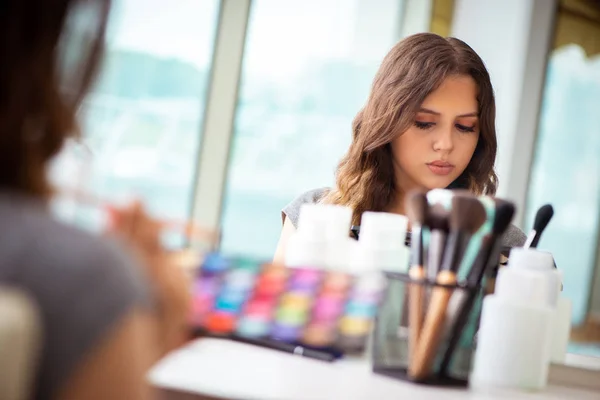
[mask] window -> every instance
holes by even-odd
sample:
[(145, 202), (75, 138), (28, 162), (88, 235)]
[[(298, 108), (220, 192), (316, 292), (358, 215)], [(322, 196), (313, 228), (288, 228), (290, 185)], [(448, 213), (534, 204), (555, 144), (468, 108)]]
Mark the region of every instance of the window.
[(589, 309), (590, 288), (594, 271), (600, 221), (600, 116), (597, 111), (600, 100), (600, 43), (592, 39), (600, 37), (600, 22), (579, 17), (569, 10), (561, 7), (557, 20), (556, 47), (549, 59), (536, 145), (527, 202), (527, 221), (533, 221), (538, 207), (547, 202), (553, 202), (556, 213), (539, 245), (552, 251), (557, 264), (564, 272), (564, 295), (573, 301), (573, 324), (577, 326), (585, 322)]
[(189, 218), (195, 186), (194, 181), (204, 108), (205, 94), (207, 88), (219, 7), (219, 0), (178, 0), (176, 5), (160, 0), (118, 0), (113, 3), (108, 30), (104, 67), (94, 90), (87, 98), (82, 108), (81, 117), (86, 144), (90, 151), (86, 189), (105, 200), (128, 194), (140, 195), (154, 214), (163, 217), (182, 219)]
[(401, 1), (389, 0), (374, 2), (367, 0), (314, 0), (306, 1), (254, 0), (252, 6), (248, 28), (230, 162), (224, 198), (222, 222), (223, 235), (222, 250), (228, 253), (240, 253), (267, 258), (273, 255), (282, 226), (280, 210), (295, 197), (310, 189), (333, 185), (336, 165), (350, 144), (352, 119), (366, 101), (372, 80), (383, 57), (398, 39)]

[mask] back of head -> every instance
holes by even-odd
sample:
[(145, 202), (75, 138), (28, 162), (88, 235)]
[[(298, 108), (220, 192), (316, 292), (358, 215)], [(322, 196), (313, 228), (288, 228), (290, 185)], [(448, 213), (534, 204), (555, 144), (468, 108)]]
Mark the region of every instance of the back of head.
[(77, 134), (76, 113), (82, 99), (90, 87), (99, 64), (110, 5), (110, 0), (3, 0), (0, 4), (0, 75), (0, 159), (4, 162), (0, 172), (0, 189), (16, 191), (39, 197), (46, 197), (50, 192), (45, 170), (47, 162), (59, 151), (68, 136)]

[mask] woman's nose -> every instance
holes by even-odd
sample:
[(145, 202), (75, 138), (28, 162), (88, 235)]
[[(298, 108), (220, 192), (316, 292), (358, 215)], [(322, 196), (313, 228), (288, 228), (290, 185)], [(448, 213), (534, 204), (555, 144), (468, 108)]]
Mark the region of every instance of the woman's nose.
[(439, 127), (441, 128), (435, 131), (434, 137), (434, 141), (433, 146), (434, 150), (438, 151), (442, 151), (449, 152), (453, 149), (453, 127)]

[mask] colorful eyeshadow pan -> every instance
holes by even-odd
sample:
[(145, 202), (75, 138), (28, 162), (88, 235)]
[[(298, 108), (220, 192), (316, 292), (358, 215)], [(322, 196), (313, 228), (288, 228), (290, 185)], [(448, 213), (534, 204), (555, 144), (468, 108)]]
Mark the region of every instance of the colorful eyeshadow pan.
[(368, 334), (371, 324), (371, 320), (366, 318), (360, 318), (354, 317), (346, 316), (341, 319), (340, 324), (340, 331), (342, 334), (355, 336), (364, 335)]
[(286, 341), (296, 341), (301, 336), (303, 328), (296, 326), (291, 326), (279, 323), (273, 325), (271, 332), (271, 337), (275, 339)]
[(259, 317), (270, 318), (272, 312), (275, 306), (275, 301), (270, 301), (266, 299), (261, 298), (257, 298), (249, 301), (246, 306), (244, 312), (245, 315)]
[(286, 276), (276, 272), (277, 273), (267, 273), (258, 278), (255, 288), (255, 294), (259, 296), (273, 296), (278, 295), (285, 289), (286, 283)]
[(225, 284), (228, 288), (232, 289), (247, 290), (251, 289), (254, 282), (254, 273), (249, 270), (240, 269), (236, 269), (227, 274), (225, 280)]
[(307, 326), (303, 333), (302, 342), (310, 346), (319, 347), (325, 347), (331, 345), (335, 341), (336, 337), (336, 326), (333, 324), (324, 324), (314, 323)]
[(320, 297), (315, 303), (313, 308), (313, 312), (312, 319), (318, 321), (326, 321), (334, 319), (338, 319), (337, 318), (343, 310), (344, 306), (344, 302), (340, 298), (326, 297)]
[(308, 312), (307, 310), (288, 308), (281, 308), (277, 311), (276, 318), (277, 322), (283, 323), (287, 325), (299, 326), (304, 324), (308, 318)]
[(311, 297), (303, 293), (294, 292), (290, 292), (283, 295), (280, 304), (280, 308), (293, 309), (305, 310), (309, 309), (312, 300)]
[(222, 312), (214, 312), (208, 316), (205, 322), (205, 326), (210, 332), (218, 334), (222, 334), (229, 333), (233, 331), (235, 327), (236, 321), (235, 315), (220, 311)]
[(215, 310), (217, 310), (231, 313), (235, 314), (239, 312), (241, 305), (241, 303), (228, 301), (228, 299), (226, 298), (219, 298), (216, 302), (215, 306)]
[(225, 271), (230, 267), (229, 263), (227, 259), (218, 254), (214, 253), (210, 253), (206, 255), (201, 268), (201, 271), (205, 273), (219, 273)]
[(246, 337), (257, 338), (267, 336), (270, 331), (271, 327), (268, 319), (255, 318), (249, 317), (243, 317), (238, 321), (238, 326), (236, 332), (241, 335)]
[(245, 258), (239, 258), (234, 260), (234, 261), (236, 268), (243, 270), (248, 270), (252, 272), (254, 274), (258, 272), (262, 265), (258, 262), (256, 260)]
[(374, 316), (377, 310), (377, 306), (376, 303), (368, 302), (363, 302), (352, 300), (346, 304), (345, 315), (361, 318), (370, 318)]
[(310, 293), (314, 292), (317, 288), (323, 274), (320, 271), (312, 269), (299, 269), (294, 271), (293, 270), (290, 280), (290, 289), (297, 291), (306, 291)]

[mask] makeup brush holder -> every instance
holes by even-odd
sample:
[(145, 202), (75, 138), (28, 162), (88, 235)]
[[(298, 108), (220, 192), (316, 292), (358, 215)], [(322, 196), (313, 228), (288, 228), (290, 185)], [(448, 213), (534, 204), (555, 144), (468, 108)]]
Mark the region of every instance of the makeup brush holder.
[[(450, 386), (467, 386), (472, 361), (484, 290), (480, 287), (468, 287), (457, 284), (444, 285), (428, 280), (414, 280), (407, 274), (387, 272), (386, 276), (388, 280), (387, 289), (375, 322), (372, 355), (373, 369), (375, 373), (398, 379), (429, 385)], [(421, 323), (411, 324), (415, 319), (415, 315), (421, 315), (420, 319)], [(421, 313), (414, 311), (421, 309)]]

